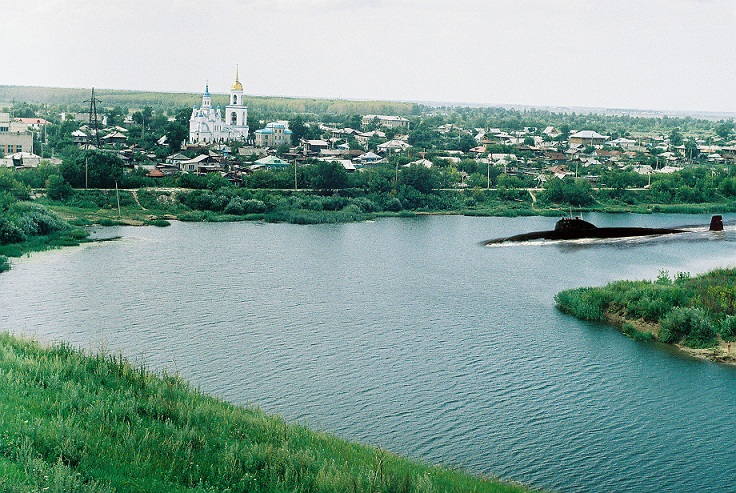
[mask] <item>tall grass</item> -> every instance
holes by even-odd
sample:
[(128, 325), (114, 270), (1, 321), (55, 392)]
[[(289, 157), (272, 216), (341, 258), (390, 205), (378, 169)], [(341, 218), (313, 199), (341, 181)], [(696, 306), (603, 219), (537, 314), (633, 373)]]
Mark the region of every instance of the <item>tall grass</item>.
[[(599, 288), (581, 288), (563, 291), (555, 296), (557, 307), (563, 312), (585, 320), (604, 321), (607, 314), (615, 314), (631, 321), (640, 320), (658, 325), (658, 340), (669, 343), (680, 343), (695, 348), (713, 347), (721, 340), (736, 340), (736, 269), (720, 269), (695, 277), (680, 273), (673, 279), (663, 270), (655, 281), (618, 281)], [(632, 330), (633, 324), (621, 329), (627, 334), (640, 339), (649, 337), (638, 334)]]
[(203, 394), (178, 377), (164, 373), (155, 374), (120, 357), (104, 354), (86, 355), (64, 344), (49, 348), (5, 334), (0, 334), (0, 491), (90, 492), (95, 491), (178, 492), (196, 491), (261, 492), (309, 491), (314, 492), (392, 492), (449, 491), (508, 492), (529, 491), (519, 486), (487, 478), (474, 477), (453, 469), (434, 467), (404, 459), (386, 451), (342, 440), (326, 433), (312, 431), (249, 407), (235, 406)]

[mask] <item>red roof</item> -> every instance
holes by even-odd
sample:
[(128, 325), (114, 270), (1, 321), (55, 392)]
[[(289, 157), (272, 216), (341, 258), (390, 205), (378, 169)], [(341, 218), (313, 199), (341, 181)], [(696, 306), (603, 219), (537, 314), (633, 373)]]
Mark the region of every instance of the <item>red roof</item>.
[(49, 122), (42, 118), (16, 118), (13, 120), (29, 125), (45, 125), (49, 123)]
[(147, 173), (147, 176), (150, 177), (158, 178), (159, 177), (164, 177), (165, 175), (163, 172), (157, 169), (153, 169)]

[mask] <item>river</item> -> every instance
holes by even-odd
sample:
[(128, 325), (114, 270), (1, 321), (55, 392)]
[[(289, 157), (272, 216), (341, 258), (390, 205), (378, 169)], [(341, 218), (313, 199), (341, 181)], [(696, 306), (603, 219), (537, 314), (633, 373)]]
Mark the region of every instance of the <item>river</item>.
[[(554, 218), (481, 218), (449, 216), (385, 219), (365, 223), (309, 226), (251, 223), (175, 223), (168, 228), (120, 227), (101, 229), (97, 234), (122, 236), (122, 240), (42, 253), (15, 261), (11, 271), (0, 276), (0, 329), (46, 341), (65, 341), (86, 349), (119, 352), (153, 369), (177, 372), (203, 390), (235, 403), (255, 405), (293, 421), (434, 463), (457, 466), (478, 474), (492, 474), (560, 492), (733, 492), (736, 482), (736, 368), (693, 359), (659, 344), (634, 342), (611, 328), (566, 317), (555, 309), (553, 295), (563, 289), (623, 279), (655, 278), (660, 271), (700, 273), (716, 267), (736, 266), (736, 231), (728, 214), (726, 234), (696, 233), (652, 239), (521, 244), (482, 248), (483, 240), (554, 227)], [(626, 225), (666, 227), (709, 223), (706, 215), (589, 215), (585, 218), (601, 226)]]

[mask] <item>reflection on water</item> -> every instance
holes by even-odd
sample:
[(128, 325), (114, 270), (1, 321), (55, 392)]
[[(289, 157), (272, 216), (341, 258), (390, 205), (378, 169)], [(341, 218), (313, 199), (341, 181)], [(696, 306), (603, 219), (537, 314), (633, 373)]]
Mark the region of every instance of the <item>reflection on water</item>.
[[(655, 278), (660, 271), (699, 273), (713, 268), (736, 265), (732, 228), (721, 239), (661, 237), (641, 240), (481, 248), (480, 240), (551, 228), (554, 218), (477, 218), (441, 216), (340, 225), (175, 224), (167, 228), (112, 228), (102, 233), (123, 235), (123, 240), (39, 255), (18, 261), (11, 272), (0, 276), (0, 324), (2, 328), (48, 340), (64, 340), (86, 348), (120, 351), (155, 368), (173, 369), (205, 390), (237, 403), (253, 403), (293, 420), (430, 461), (511, 478), (558, 491), (582, 492), (635, 491), (727, 491), (733, 489), (736, 437), (731, 426), (736, 420), (736, 369), (699, 361), (656, 345), (633, 342), (609, 327), (577, 321), (554, 310), (553, 295), (564, 288), (602, 284), (620, 278)], [(709, 215), (590, 215), (585, 217), (599, 226), (669, 226), (708, 223)]]

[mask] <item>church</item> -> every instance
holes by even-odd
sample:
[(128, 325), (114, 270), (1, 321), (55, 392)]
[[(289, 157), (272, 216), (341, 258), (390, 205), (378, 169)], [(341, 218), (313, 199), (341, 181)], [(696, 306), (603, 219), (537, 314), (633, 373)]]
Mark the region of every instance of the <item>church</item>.
[(213, 109), (208, 83), (202, 98), (202, 104), (198, 109), (195, 103), (190, 119), (189, 128), (189, 144), (209, 144), (237, 140), (246, 141), (249, 129), (247, 122), (247, 108), (243, 100), (243, 85), (239, 82), (238, 72), (236, 68), (236, 78), (231, 87), (229, 104), (225, 108), (225, 116), (223, 117), (219, 104)]

